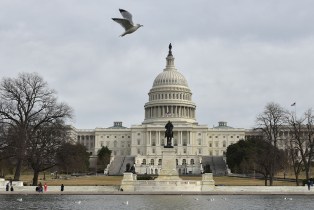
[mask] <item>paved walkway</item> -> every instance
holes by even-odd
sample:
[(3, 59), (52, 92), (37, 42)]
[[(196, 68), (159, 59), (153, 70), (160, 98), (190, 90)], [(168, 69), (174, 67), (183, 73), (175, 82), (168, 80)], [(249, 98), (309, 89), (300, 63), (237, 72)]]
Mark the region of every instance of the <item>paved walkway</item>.
[(172, 191), (156, 192), (131, 192), (119, 191), (119, 186), (65, 186), (65, 189), (62, 193), (59, 186), (48, 186), (48, 191), (43, 193), (36, 192), (34, 186), (23, 186), (21, 187), (15, 187), (14, 192), (6, 192), (4, 187), (0, 187), (0, 194), (37, 194), (41, 195), (54, 194), (77, 195), (130, 195), (145, 195), (149, 194), (154, 195), (193, 195), (250, 195), (254, 194), (259, 195), (265, 194), (288, 195), (314, 195), (314, 188), (309, 191), (307, 186), (216, 186), (212, 191), (200, 192), (187, 192), (189, 191), (181, 192)]

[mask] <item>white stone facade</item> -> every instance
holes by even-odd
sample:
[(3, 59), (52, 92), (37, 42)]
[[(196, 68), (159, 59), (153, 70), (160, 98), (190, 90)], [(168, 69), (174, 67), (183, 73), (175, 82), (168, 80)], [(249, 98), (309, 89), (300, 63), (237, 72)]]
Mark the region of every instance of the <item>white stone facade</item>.
[(104, 128), (97, 128), (90, 130), (78, 129), (74, 129), (77, 134), (76, 141), (86, 146), (91, 155), (96, 155), (98, 150), (103, 146), (107, 146), (111, 150), (113, 156), (134, 156), (136, 172), (140, 173), (155, 174), (160, 173), (160, 161), (163, 147), (165, 143), (165, 124), (170, 120), (174, 126), (173, 130), (174, 134), (172, 142), (177, 155), (177, 169), (179, 174), (189, 173), (194, 174), (200, 174), (202, 171), (202, 156), (222, 156), (226, 153), (226, 148), (231, 144), (235, 143), (241, 139), (245, 139), (245, 129), (237, 129), (227, 126), (227, 122), (220, 122), (217, 127), (210, 128), (206, 125), (199, 125), (196, 120), (196, 106), (192, 100), (192, 93), (185, 78), (174, 66), (174, 59), (170, 47), (166, 62), (166, 67), (154, 80), (153, 85), (148, 94), (148, 102), (144, 104), (145, 112), (144, 121), (139, 125), (134, 125), (129, 128), (123, 127), (121, 122), (114, 122), (114, 127)]

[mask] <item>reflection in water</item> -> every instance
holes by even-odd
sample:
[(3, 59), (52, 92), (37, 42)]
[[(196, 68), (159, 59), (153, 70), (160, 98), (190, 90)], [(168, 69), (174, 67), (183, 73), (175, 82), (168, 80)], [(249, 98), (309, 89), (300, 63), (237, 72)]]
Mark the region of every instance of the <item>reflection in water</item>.
[(42, 194), (38, 195), (0, 195), (0, 209), (60, 209), (64, 210), (69, 209), (91, 209), (95, 210), (100, 209), (132, 209), (145, 210), (149, 209), (168, 210), (166, 209), (175, 210), (184, 209), (188, 210), (193, 209), (201, 210), (216, 209), (225, 210), (230, 209), (234, 210), (245, 209), (253, 210), (266, 209), (283, 209), (287, 210), (292, 209), (312, 209), (312, 196), (300, 196), (270, 195), (185, 195), (104, 195), (44, 195)]

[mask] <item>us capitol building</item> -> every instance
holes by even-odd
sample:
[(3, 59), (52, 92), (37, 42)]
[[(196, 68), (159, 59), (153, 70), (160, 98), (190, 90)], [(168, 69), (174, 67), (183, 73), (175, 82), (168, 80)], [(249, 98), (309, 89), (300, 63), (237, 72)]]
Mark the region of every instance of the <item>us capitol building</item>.
[(97, 157), (97, 151), (103, 146), (107, 146), (112, 152), (111, 164), (106, 168), (106, 173), (113, 174), (123, 174), (127, 163), (134, 165), (136, 173), (141, 174), (158, 174), (161, 169), (162, 150), (166, 144), (165, 131), (165, 125), (170, 120), (174, 126), (172, 143), (176, 152), (176, 158), (177, 170), (179, 174), (201, 174), (208, 166), (214, 173), (225, 173), (226, 167), (224, 163), (223, 157), (228, 146), (235, 143), (241, 139), (245, 139), (245, 129), (235, 128), (229, 127), (226, 122), (218, 122), (218, 126), (210, 128), (206, 125), (199, 125), (196, 118), (196, 105), (192, 99), (192, 92), (189, 87), (187, 80), (175, 67), (171, 44), (166, 59), (166, 66), (160, 74), (156, 77), (148, 94), (148, 102), (144, 104), (145, 114), (143, 123), (138, 125), (133, 125), (129, 128), (123, 126), (121, 122), (114, 122), (113, 126), (108, 128), (82, 129), (74, 129), (73, 133), (77, 142), (86, 146), (91, 155), (91, 166), (95, 168), (95, 161)]

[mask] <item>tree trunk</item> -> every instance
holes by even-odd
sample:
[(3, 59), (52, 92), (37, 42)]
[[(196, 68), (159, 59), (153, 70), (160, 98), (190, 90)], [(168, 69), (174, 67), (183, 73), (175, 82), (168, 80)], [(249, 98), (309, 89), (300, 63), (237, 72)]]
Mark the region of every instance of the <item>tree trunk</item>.
[(299, 186), (299, 180), (298, 182), (299, 178), (298, 179), (299, 175), (299, 174), (296, 173), (295, 175), (296, 181), (296, 186)]
[(268, 179), (267, 175), (265, 176), (264, 177), (264, 185), (267, 186), (267, 177)]
[(269, 186), (273, 186), (273, 177), (275, 176), (271, 175), (269, 177)]
[[(309, 180), (310, 179), (309, 175), (310, 177), (309, 172), (309, 167), (307, 166), (305, 166), (305, 170), (306, 180)], [(306, 162), (306, 164), (307, 164), (307, 163)]]
[(35, 186), (39, 185), (38, 184), (39, 171), (35, 170), (34, 169), (33, 181), (32, 185)]
[(14, 181), (19, 181), (20, 179), (21, 172), (23, 161), (23, 159), (21, 158), (19, 158), (16, 165), (16, 168), (14, 176)]

